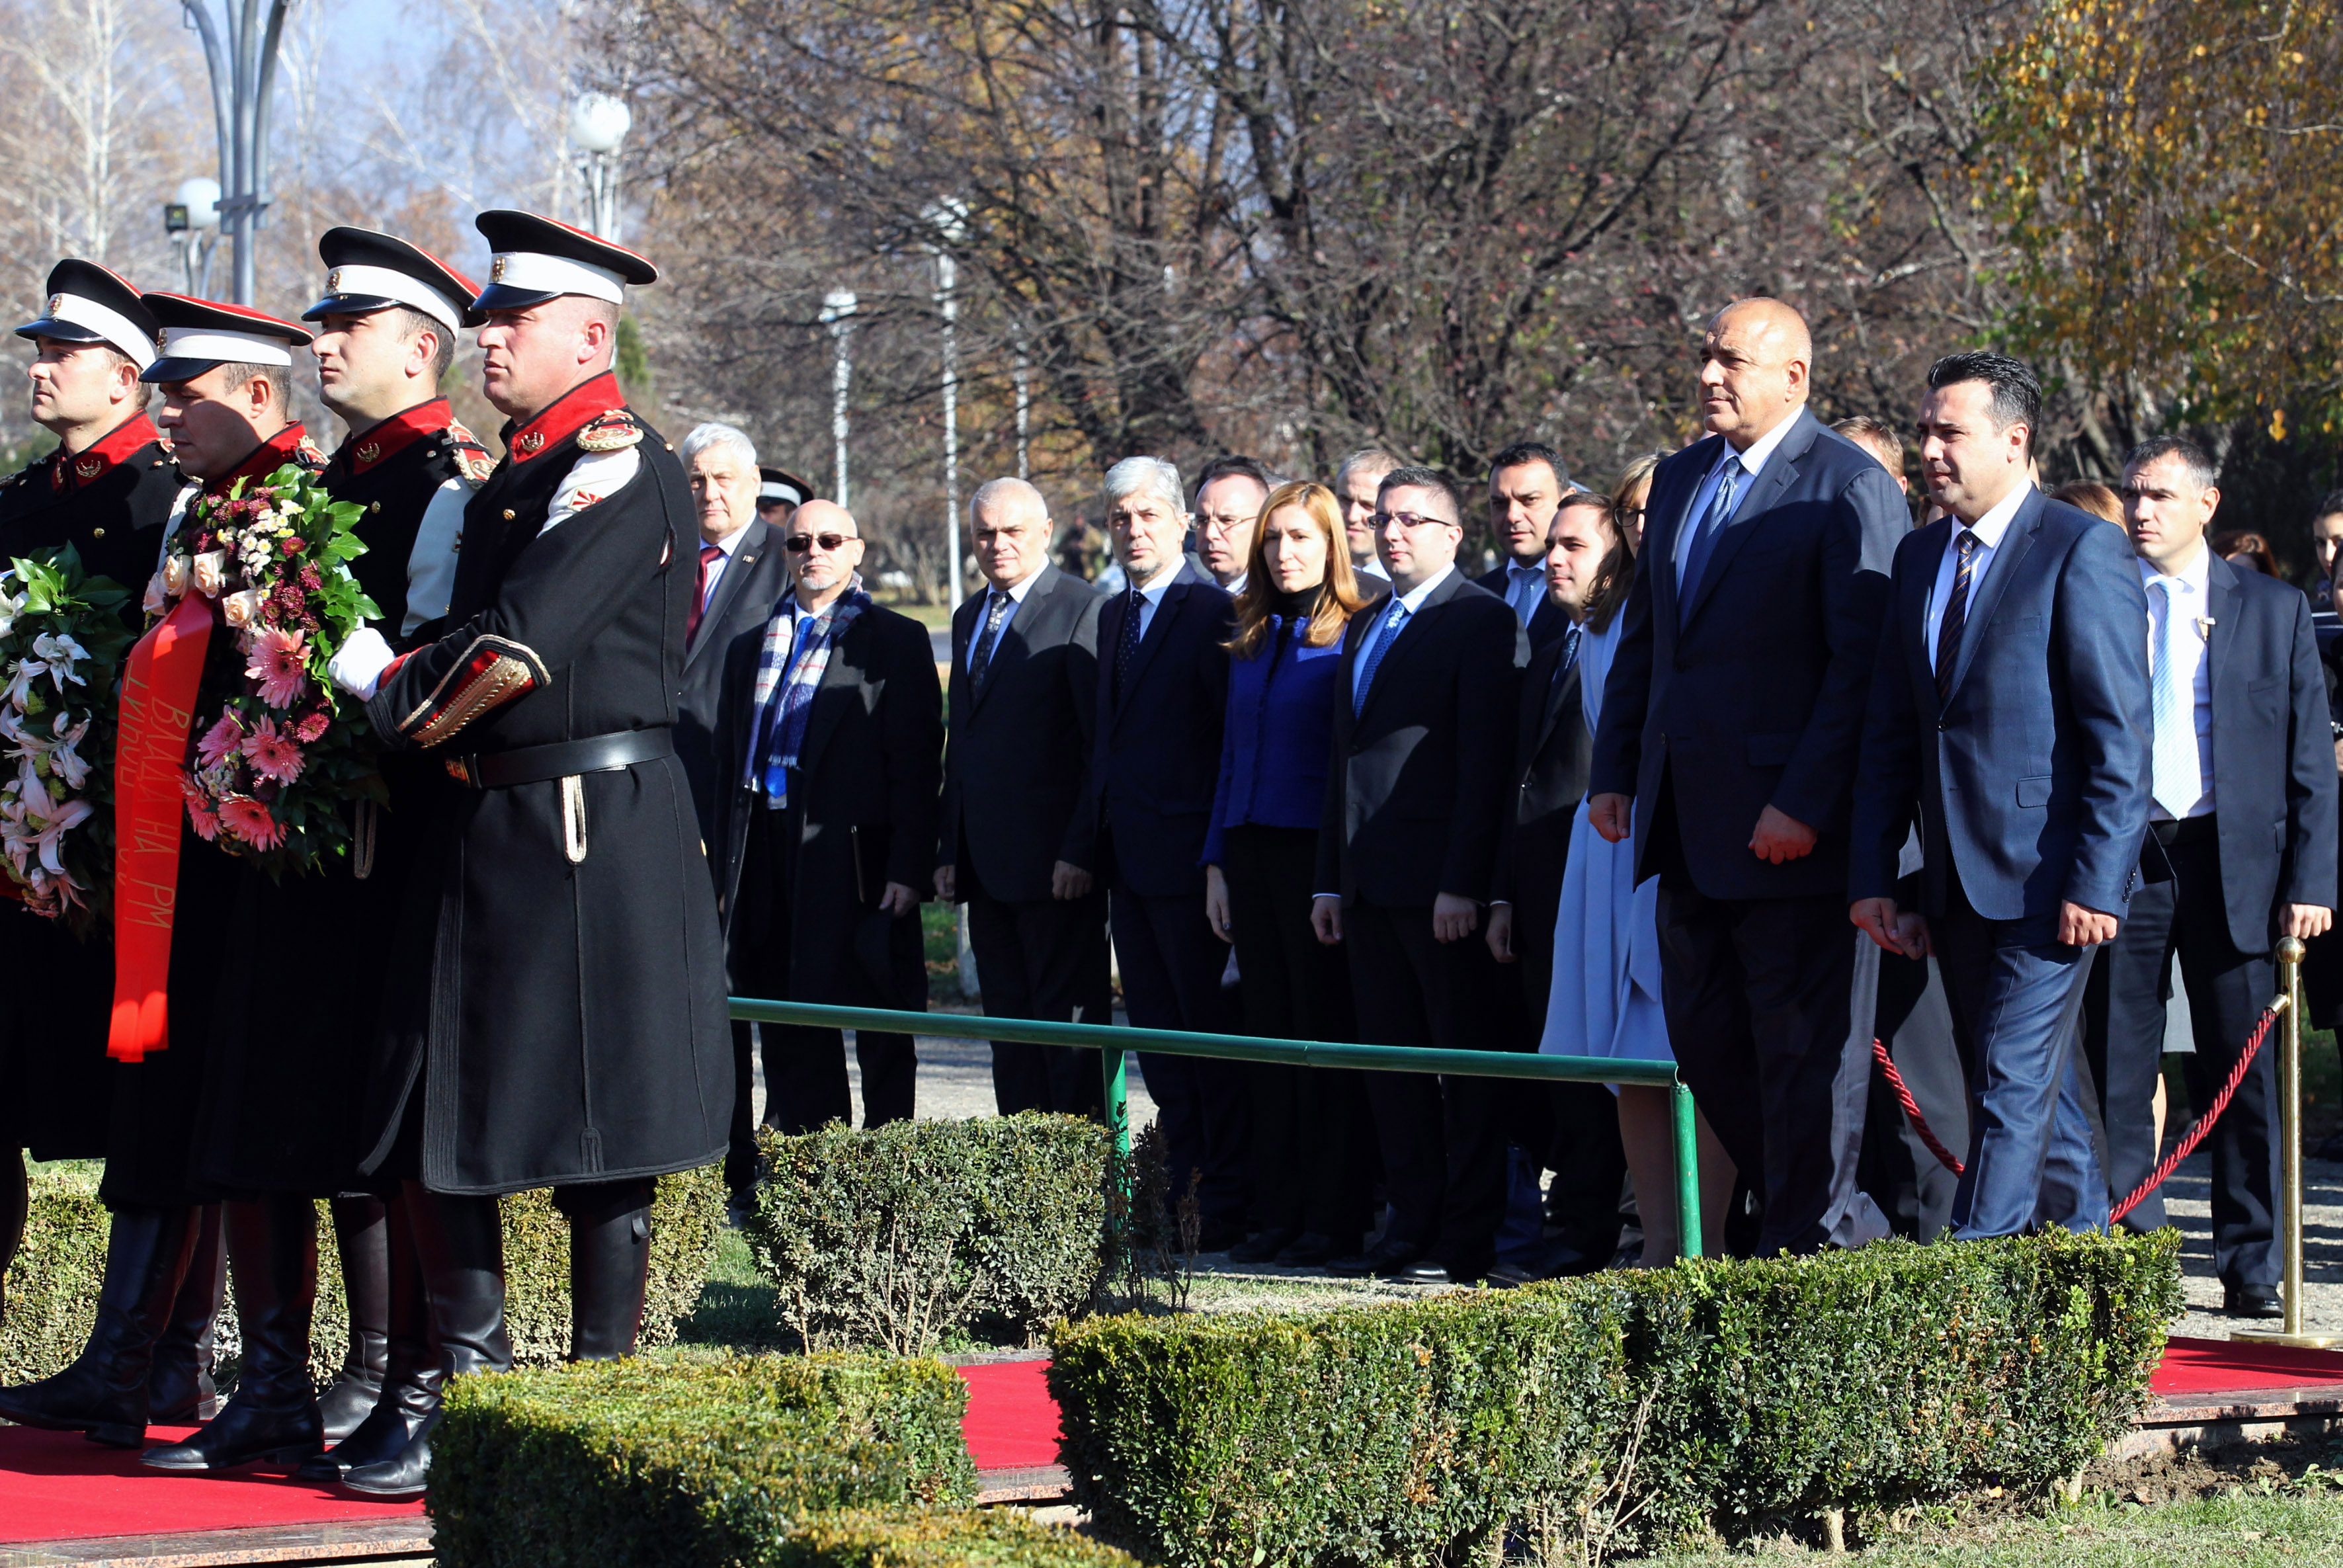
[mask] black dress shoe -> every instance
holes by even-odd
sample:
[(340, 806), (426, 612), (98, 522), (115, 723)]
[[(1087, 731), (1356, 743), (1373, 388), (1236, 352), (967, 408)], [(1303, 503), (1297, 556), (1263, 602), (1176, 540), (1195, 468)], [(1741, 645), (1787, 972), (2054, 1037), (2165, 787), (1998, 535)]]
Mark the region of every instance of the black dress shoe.
[(2274, 1287), (2253, 1285), (2226, 1285), (2224, 1292), (2224, 1310), (2228, 1315), (2259, 1319), (2278, 1319), (2284, 1317), (2284, 1303), (2279, 1291)]
[(1276, 1255), (1275, 1262), (1282, 1267), (1322, 1267), (1336, 1257), (1355, 1251), (1360, 1244), (1357, 1235), (1341, 1238), (1320, 1232), (1303, 1231)]
[(1483, 1276), (1483, 1282), (1489, 1287), (1498, 1289), (1513, 1289), (1534, 1282), (1544, 1276), (1513, 1261), (1500, 1261), (1491, 1266)]
[(1451, 1271), (1435, 1259), (1421, 1258), (1412, 1261), (1380, 1271), (1383, 1278), (1391, 1282), (1405, 1284), (1432, 1285), (1452, 1283)]
[(1386, 1241), (1361, 1254), (1328, 1260), (1326, 1266), (1329, 1273), (1342, 1277), (1364, 1277), (1388, 1274), (1394, 1271), (1413, 1265), (1423, 1257), (1423, 1248), (1405, 1242)]
[(1271, 1262), (1301, 1234), (1291, 1227), (1273, 1227), (1263, 1231), (1227, 1250), (1230, 1261), (1241, 1264), (1260, 1264)]

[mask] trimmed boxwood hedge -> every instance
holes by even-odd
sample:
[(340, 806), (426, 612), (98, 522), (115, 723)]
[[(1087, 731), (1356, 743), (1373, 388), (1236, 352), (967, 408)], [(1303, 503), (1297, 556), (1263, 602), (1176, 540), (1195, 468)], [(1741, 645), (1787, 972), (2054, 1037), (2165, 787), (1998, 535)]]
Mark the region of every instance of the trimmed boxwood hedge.
[[(96, 1192), (101, 1166), (96, 1162), (62, 1162), (31, 1167), (31, 1205), (23, 1241), (6, 1277), (5, 1319), (0, 1319), (0, 1382), (15, 1383), (46, 1376), (66, 1365), (87, 1342), (103, 1274), (108, 1221)], [(652, 1211), (650, 1273), (639, 1340), (646, 1350), (673, 1343), (679, 1321), (691, 1314), (708, 1274), (727, 1198), (719, 1170), (709, 1168), (660, 1178)], [(568, 1221), (552, 1208), (549, 1191), (512, 1194), (502, 1204), (508, 1282), (508, 1319), (517, 1359), (524, 1364), (555, 1364), (568, 1350)], [(333, 1375), (347, 1351), (347, 1316), (331, 1221), (319, 1203), (319, 1292), (313, 1322), (311, 1369), (323, 1382)], [(223, 1309), (219, 1342), (224, 1356), (233, 1358), (236, 1339), (232, 1294)]]
[(756, 1356), (707, 1363), (627, 1360), (462, 1378), (451, 1383), (434, 1450), (429, 1506), (441, 1568), (653, 1568), (822, 1561), (780, 1554), (814, 1515), (838, 1510), (962, 1504), (974, 1497), (975, 1475), (960, 1431), (967, 1393), (960, 1377), (938, 1362), (827, 1354), (804, 1357)]
[(801, 1534), (789, 1538), (770, 1560), (779, 1568), (1138, 1568), (1135, 1558), (1064, 1529), (1038, 1524), (1013, 1511), (933, 1511), (880, 1513), (850, 1512), (815, 1517)]
[(1836, 1510), (1886, 1510), (1995, 1486), (2038, 1490), (2081, 1469), (2138, 1410), (2181, 1298), (2175, 1231), (2147, 1237), (2046, 1237), (1925, 1246), (1895, 1241), (1820, 1257), (1618, 1271), (1508, 1292), (1477, 1292), (1304, 1316), (1118, 1317), (1060, 1326), (1048, 1380), (1063, 1411), (1063, 1458), (1100, 1535), (1152, 1562), (1183, 1565), (1431, 1563), (1495, 1548), (1508, 1536), (1562, 1546), (1594, 1534), (1611, 1550), (1720, 1532), (1730, 1536)]
[(967, 1121), (900, 1121), (860, 1131), (835, 1122), (806, 1134), (759, 1133), (762, 1181), (746, 1234), (758, 1268), (778, 1289), (780, 1321), (810, 1348), (868, 1347), (920, 1355), (932, 1351), (943, 1333), (992, 1314), (1030, 1333), (1086, 1303), (1101, 1267), (1109, 1138), (1102, 1125), (1081, 1117), (1029, 1113)]

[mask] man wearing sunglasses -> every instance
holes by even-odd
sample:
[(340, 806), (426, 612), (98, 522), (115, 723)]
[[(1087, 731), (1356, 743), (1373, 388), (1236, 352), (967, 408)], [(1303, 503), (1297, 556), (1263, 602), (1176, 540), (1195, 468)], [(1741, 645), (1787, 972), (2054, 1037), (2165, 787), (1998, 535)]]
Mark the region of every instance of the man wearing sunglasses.
[[(942, 750), (941, 689), (927, 633), (916, 621), (872, 603), (858, 573), (865, 548), (851, 513), (817, 498), (798, 508), (779, 544), (794, 588), (775, 606), (760, 637), (737, 637), (727, 652), (718, 740), (719, 801), (712, 842), (734, 987), (744, 994), (833, 1004), (924, 1010), (928, 1000), (918, 908), (932, 878)], [(853, 1117), (840, 1030), (766, 1026), (769, 1124), (794, 1133)], [(912, 1117), (916, 1058), (911, 1036), (857, 1030), (865, 1127)]]

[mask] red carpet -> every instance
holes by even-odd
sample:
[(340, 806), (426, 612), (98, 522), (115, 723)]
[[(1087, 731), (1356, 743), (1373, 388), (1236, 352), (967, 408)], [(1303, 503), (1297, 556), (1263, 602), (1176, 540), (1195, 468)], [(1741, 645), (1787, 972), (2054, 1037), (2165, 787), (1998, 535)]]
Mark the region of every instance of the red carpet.
[[(375, 1519), (421, 1513), (421, 1502), (393, 1503), (358, 1502), (315, 1485), (289, 1481), (284, 1472), (249, 1471), (222, 1476), (166, 1474), (140, 1466), (137, 1452), (102, 1447), (76, 1434), (0, 1425), (0, 1541), (15, 1543), (87, 1536), (184, 1532), (250, 1526)], [(154, 1442), (175, 1441), (194, 1429), (151, 1427)]]
[(2343, 1353), (2176, 1336), (2169, 1341), (2165, 1357), (2151, 1383), (2152, 1392), (2158, 1396), (2343, 1383)]
[(963, 1427), (966, 1442), (980, 1472), (1056, 1465), (1061, 1434), (1059, 1411), (1045, 1384), (1046, 1361), (967, 1365), (957, 1369), (969, 1386), (970, 1402)]

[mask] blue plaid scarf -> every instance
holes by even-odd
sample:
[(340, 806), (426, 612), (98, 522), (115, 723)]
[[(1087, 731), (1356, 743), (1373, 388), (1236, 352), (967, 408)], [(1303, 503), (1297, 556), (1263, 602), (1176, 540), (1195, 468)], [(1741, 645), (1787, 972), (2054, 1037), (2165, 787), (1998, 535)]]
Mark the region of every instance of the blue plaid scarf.
[(752, 743), (748, 751), (741, 788), (763, 792), (769, 809), (780, 809), (788, 804), (787, 775), (798, 764), (815, 694), (823, 680), (832, 649), (857, 617), (872, 603), (857, 574), (846, 592), (823, 613), (809, 615), (802, 610), (793, 591), (783, 598), (768, 625), (760, 648), (753, 692)]

